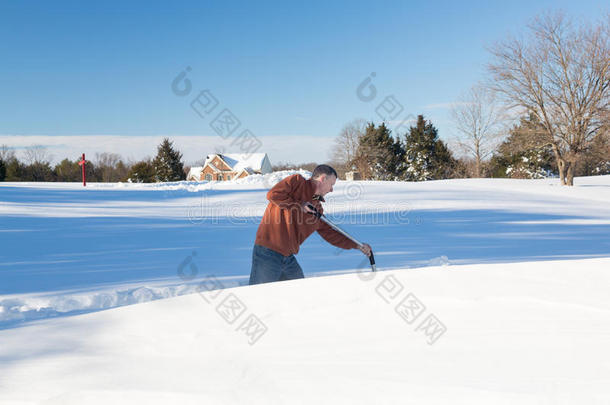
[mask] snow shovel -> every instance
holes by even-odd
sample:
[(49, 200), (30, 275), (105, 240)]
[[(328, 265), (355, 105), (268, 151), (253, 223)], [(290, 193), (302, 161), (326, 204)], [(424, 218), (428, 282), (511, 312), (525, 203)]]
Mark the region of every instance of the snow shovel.
[[(316, 208), (312, 204), (308, 203), (307, 207), (314, 211), (314, 215), (318, 218), (323, 221), (336, 231), (343, 235), (358, 245), (359, 249), (363, 247), (363, 243), (359, 241), (332, 222), (324, 215), (318, 212)], [(376, 272), (376, 266), (374, 256), (371, 248), (369, 259), (371, 267), (373, 272)]]

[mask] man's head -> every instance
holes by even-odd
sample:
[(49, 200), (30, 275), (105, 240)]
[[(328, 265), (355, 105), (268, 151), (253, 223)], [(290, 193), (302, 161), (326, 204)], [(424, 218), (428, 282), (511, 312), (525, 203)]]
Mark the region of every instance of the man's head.
[(317, 166), (314, 170), (311, 177), (314, 182), (316, 186), (315, 194), (322, 196), (324, 196), (328, 193), (333, 191), (333, 187), (337, 179), (337, 174), (335, 170), (331, 166), (322, 164)]

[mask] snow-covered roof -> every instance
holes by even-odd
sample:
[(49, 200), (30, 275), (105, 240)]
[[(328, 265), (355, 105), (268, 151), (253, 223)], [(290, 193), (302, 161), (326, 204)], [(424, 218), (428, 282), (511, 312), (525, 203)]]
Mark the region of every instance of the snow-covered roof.
[(238, 176), (244, 171), (249, 175), (255, 174), (256, 172), (252, 169), (248, 167), (245, 167), (243, 168), (237, 172), (237, 176)]
[(203, 169), (203, 166), (200, 166), (196, 167), (191, 167), (187, 176), (187, 180), (193, 178), (193, 177), (197, 179), (198, 180), (200, 179), (201, 173)]
[(255, 153), (251, 154), (215, 154), (209, 155), (206, 159), (205, 163), (211, 165), (211, 161), (218, 155), (225, 163), (231, 167), (233, 171), (240, 171), (245, 168), (250, 168), (256, 172), (261, 172), (262, 170), (265, 159), (267, 157), (266, 153)]

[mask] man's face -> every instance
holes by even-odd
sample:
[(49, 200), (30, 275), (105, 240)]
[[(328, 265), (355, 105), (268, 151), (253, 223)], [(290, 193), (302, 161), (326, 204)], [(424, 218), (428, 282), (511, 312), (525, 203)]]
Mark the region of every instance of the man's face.
[(318, 178), (319, 183), (318, 194), (322, 196), (324, 196), (329, 193), (333, 191), (333, 187), (337, 179), (334, 175), (329, 175), (323, 174), (318, 177)]

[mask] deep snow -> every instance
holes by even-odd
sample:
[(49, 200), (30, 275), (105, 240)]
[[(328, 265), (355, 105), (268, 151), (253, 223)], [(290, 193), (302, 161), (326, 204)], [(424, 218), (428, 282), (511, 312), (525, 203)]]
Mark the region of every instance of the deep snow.
[(373, 245), (380, 273), (372, 274), (362, 253), (332, 248), (315, 234), (305, 242), (298, 257), (308, 279), (257, 286), (238, 286), (248, 279), (252, 243), (269, 188), (289, 172), (224, 183), (98, 184), (0, 183), (0, 403), (306, 403), (605, 404), (610, 402), (610, 298), (608, 294), (610, 255), (610, 176), (578, 178), (574, 188), (559, 187), (557, 180), (468, 179), (415, 183), (379, 182), (338, 182), (325, 207), (328, 215), (354, 235)]
[[(371, 273), (349, 274), (205, 292), (77, 316), (42, 321), (22, 328), (0, 331), (0, 403), (91, 404), (313, 404), (607, 404), (610, 400), (610, 297), (608, 290), (610, 259), (597, 259), (451, 266), (379, 272), (370, 280)], [(404, 310), (409, 294), (425, 306), (425, 310)], [(249, 328), (245, 321), (253, 315), (261, 321), (260, 328)], [(432, 314), (443, 326), (428, 328), (425, 320)], [(228, 302), (238, 302), (236, 315), (226, 310)]]
[[(196, 291), (199, 278), (211, 275), (222, 278), (226, 287), (247, 283), (251, 250), (257, 226), (266, 205), (265, 193), (274, 183), (293, 172), (281, 172), (264, 176), (256, 175), (236, 182), (210, 183), (183, 182), (158, 184), (88, 184), (87, 189), (76, 183), (0, 183), (0, 304), (0, 328), (19, 325), (22, 321), (106, 308), (178, 295)], [(410, 268), (433, 265), (608, 257), (610, 249), (610, 176), (578, 178), (574, 188), (559, 187), (557, 179), (541, 180), (472, 179), (411, 183), (385, 182), (338, 182), (325, 205), (327, 214), (350, 232), (373, 246), (380, 269)], [(359, 251), (346, 251), (332, 247), (315, 234), (302, 246), (298, 259), (308, 276), (355, 271), (366, 264)]]

